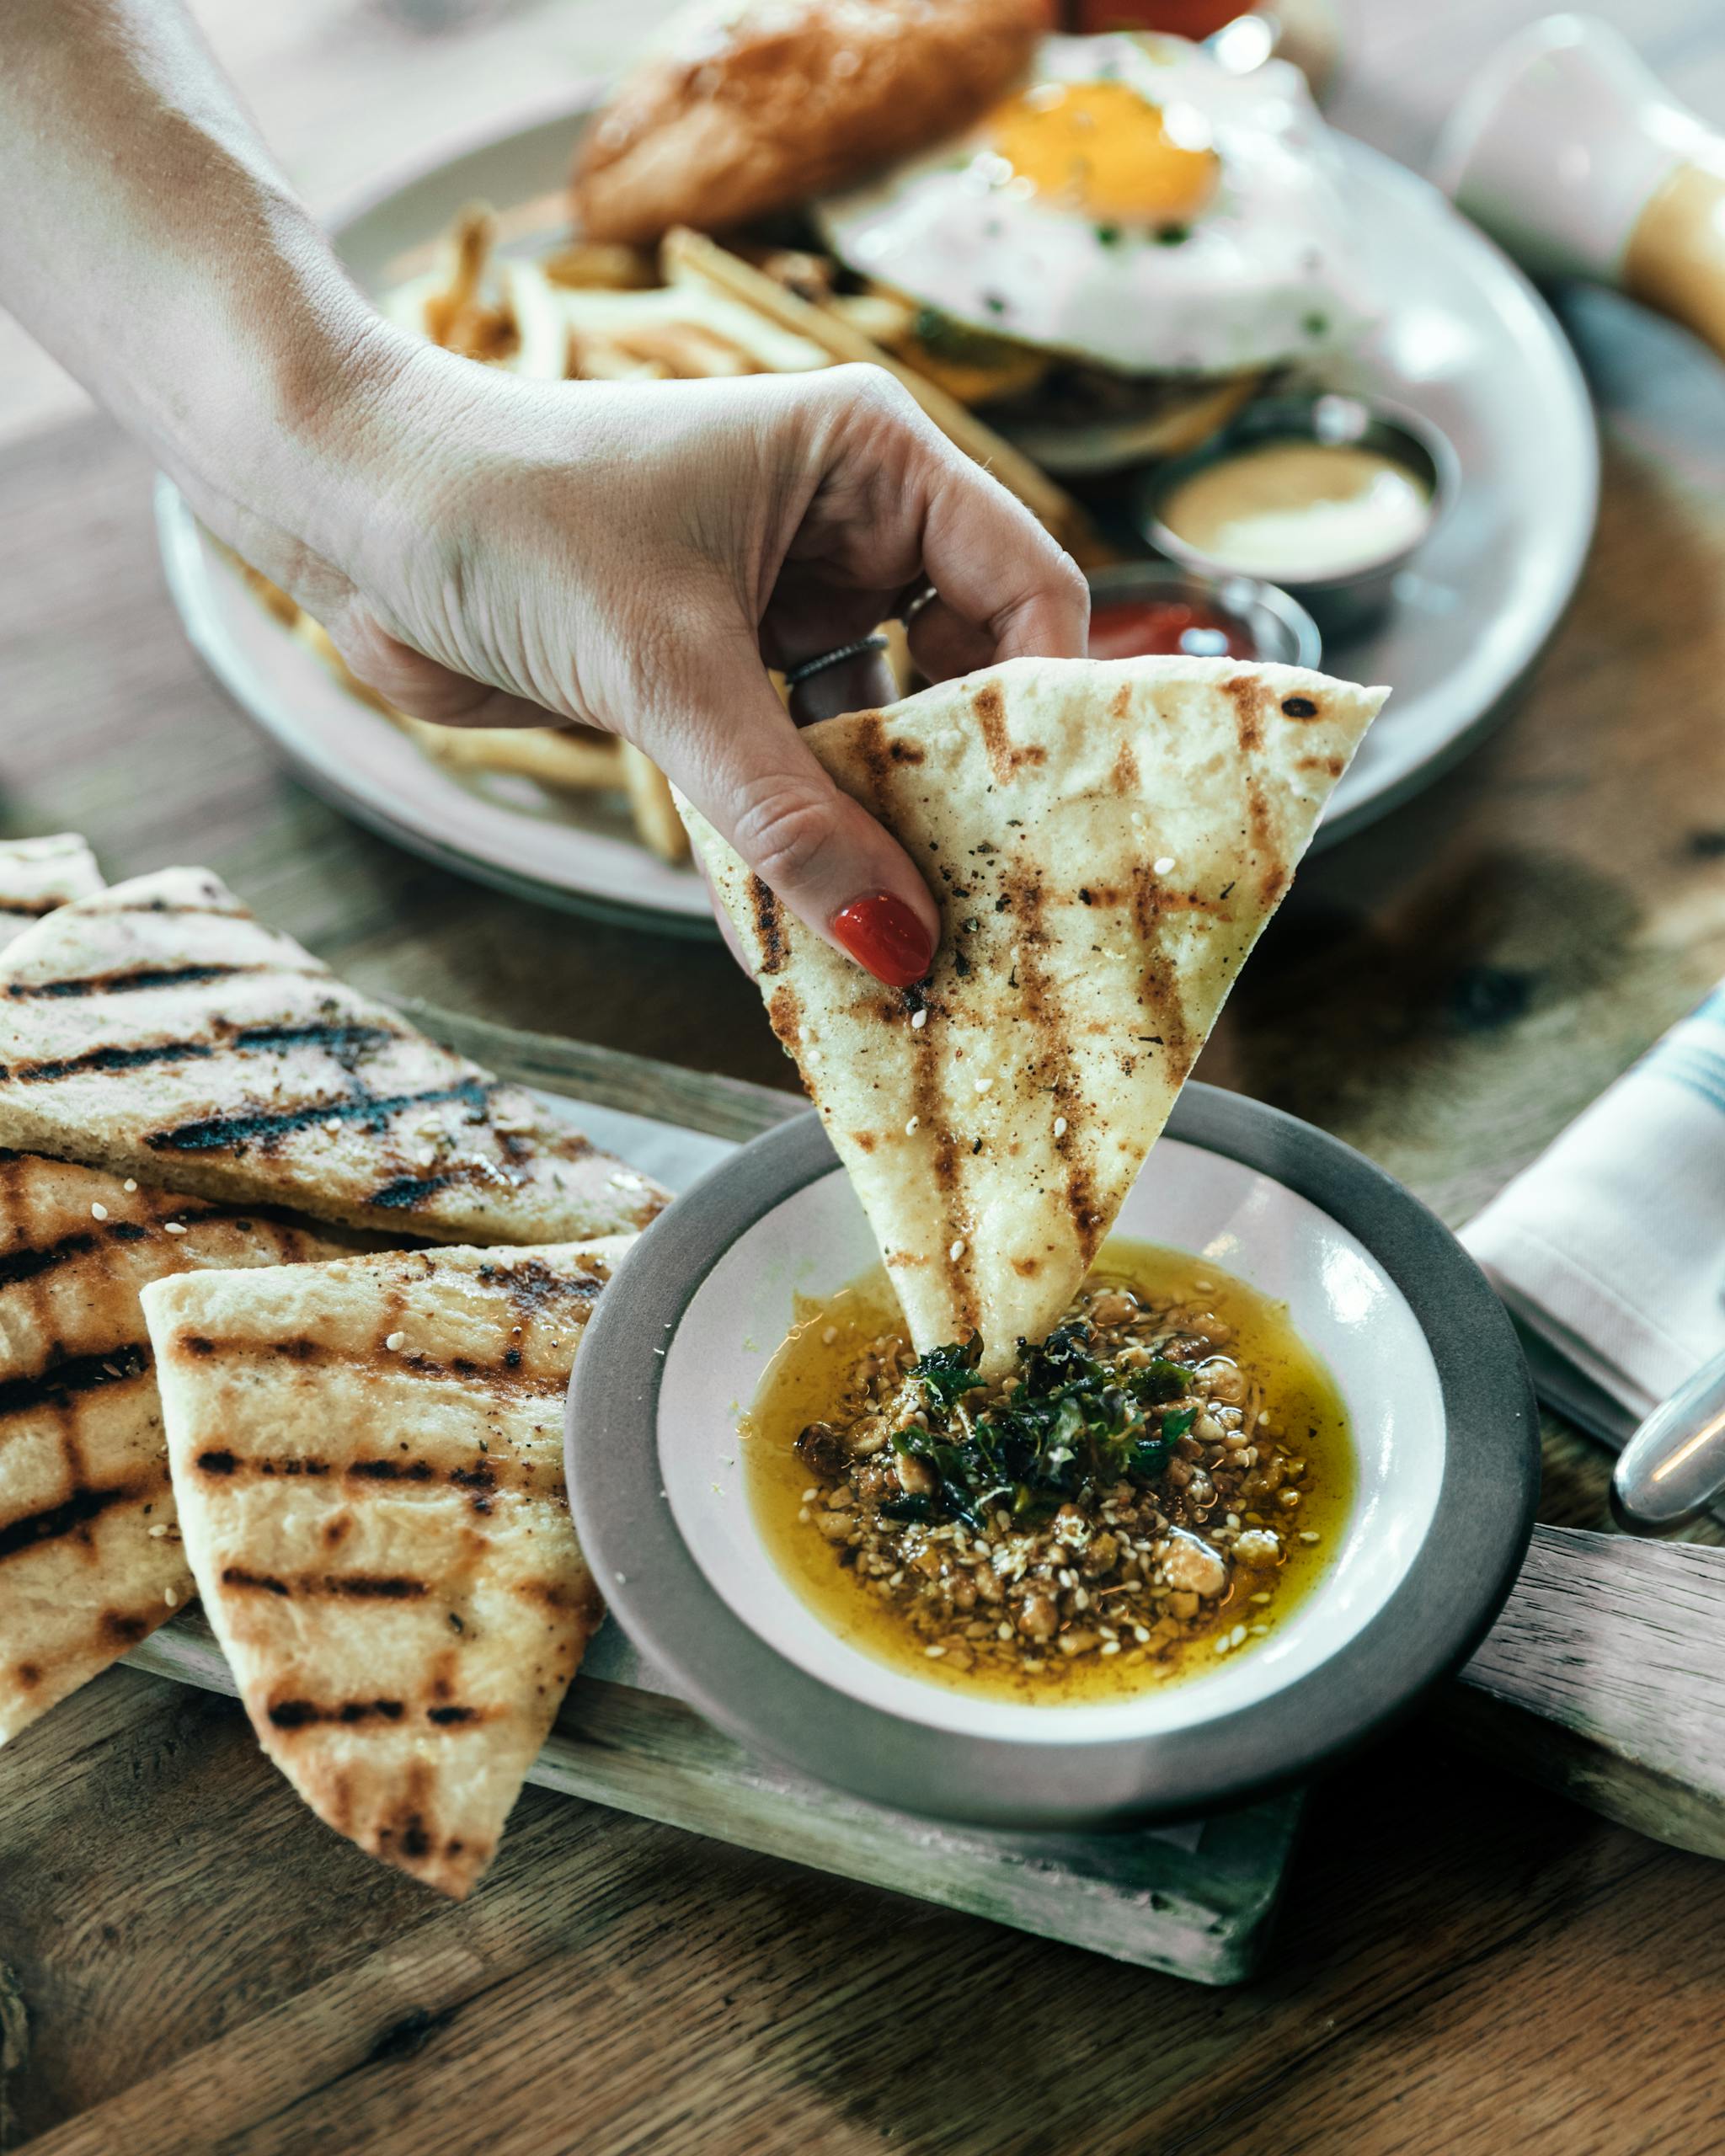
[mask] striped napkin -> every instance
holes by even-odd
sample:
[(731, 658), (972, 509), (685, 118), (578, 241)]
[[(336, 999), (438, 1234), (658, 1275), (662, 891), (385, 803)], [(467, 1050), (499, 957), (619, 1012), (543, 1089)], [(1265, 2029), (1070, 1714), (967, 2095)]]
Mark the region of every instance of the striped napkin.
[(1607, 1441), (1621, 1445), (1639, 1420), (1706, 1361), (1725, 1352), (1725, 984), (1722, 985), (1578, 1118), (1462, 1232), (1462, 1237), (1517, 1321), (1541, 1395)]

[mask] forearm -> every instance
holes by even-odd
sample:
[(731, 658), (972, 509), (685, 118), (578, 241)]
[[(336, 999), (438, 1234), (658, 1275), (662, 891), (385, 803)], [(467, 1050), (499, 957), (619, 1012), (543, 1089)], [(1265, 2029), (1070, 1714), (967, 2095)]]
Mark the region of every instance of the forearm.
[(190, 23), (168, 0), (4, 0), (0, 5), (0, 186), (8, 207), (0, 227), (0, 302), (152, 451), (223, 536), (278, 560), (285, 545), (323, 551), (333, 546), (341, 482), (328, 455), (330, 431), (363, 431), (367, 392), (403, 361), (402, 350), (336, 265), (326, 241), (264, 149)]
[[(823, 934), (902, 985), (926, 963), (939, 921), (918, 869), (862, 806), (839, 790), (793, 729), (765, 670), (856, 642), (923, 580), (936, 589), (912, 630), (919, 660), (943, 675), (1029, 652), (1081, 653), (1087, 600), (1076, 569), (1022, 508), (937, 435), (899, 385), (872, 369), (656, 383), (534, 382), (459, 356), (385, 324), (345, 278), (173, 0), (0, 0), (0, 298), (149, 448), (212, 528), (316, 616), (355, 671), (404, 712), (442, 723), (521, 726), (552, 715), (613, 728), (644, 749), (777, 892)], [(892, 917), (895, 950), (847, 941), (847, 921)]]

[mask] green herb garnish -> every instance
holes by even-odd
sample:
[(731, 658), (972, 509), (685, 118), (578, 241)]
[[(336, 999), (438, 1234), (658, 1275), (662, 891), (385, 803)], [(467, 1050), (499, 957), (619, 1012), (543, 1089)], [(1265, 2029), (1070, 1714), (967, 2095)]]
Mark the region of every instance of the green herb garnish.
[(964, 1393), (980, 1387), (985, 1383), (977, 1370), (982, 1344), (980, 1336), (975, 1334), (963, 1345), (953, 1343), (935, 1348), (911, 1365), (909, 1374), (921, 1382), (933, 1404), (948, 1412)]
[(1181, 1364), (1160, 1358), (1131, 1371), (1112, 1371), (1093, 1357), (1091, 1329), (1081, 1323), (1058, 1329), (1038, 1347), (1019, 1342), (1023, 1375), (1017, 1387), (985, 1409), (955, 1418), (953, 1412), (964, 1395), (979, 1387), (980, 1338), (933, 1349), (911, 1367), (928, 1401), (929, 1428), (914, 1423), (894, 1436), (894, 1448), (923, 1462), (937, 1479), (939, 1514), (982, 1529), (991, 1511), (1004, 1505), (1018, 1518), (1044, 1513), (1123, 1479), (1152, 1480), (1164, 1470), (1176, 1444), (1194, 1427), (1198, 1410), (1172, 1406), (1190, 1385), (1190, 1373)]

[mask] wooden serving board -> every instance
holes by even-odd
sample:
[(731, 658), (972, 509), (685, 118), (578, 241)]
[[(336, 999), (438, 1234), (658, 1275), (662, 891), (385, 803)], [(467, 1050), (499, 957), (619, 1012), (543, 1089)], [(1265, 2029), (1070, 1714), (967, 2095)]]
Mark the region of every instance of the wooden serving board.
[[(607, 1623), (593, 1643), (530, 1782), (943, 1905), (1139, 1965), (1212, 1984), (1240, 1981), (1261, 1959), (1297, 1832), (1304, 1796), (1292, 1792), (1189, 1826), (1093, 1835), (1007, 1834), (944, 1826), (865, 1803), (757, 1759), (703, 1721)], [(678, 1133), (739, 1143), (808, 1109), (796, 1096), (591, 1046), (516, 1032), (417, 1005), (403, 1006), (425, 1031), (509, 1078), (600, 1109), (649, 1120), (629, 1155), (676, 1184), (719, 1152)], [(162, 1629), (126, 1657), (132, 1668), (231, 1694), (235, 1689), (223, 1655), (195, 1608)]]
[[(1107, 1835), (1009, 1835), (947, 1827), (869, 1805), (757, 1759), (704, 1722), (608, 1622), (594, 1641), (531, 1782), (1092, 1950), (1118, 1960), (1215, 1984), (1243, 1980), (1261, 1961), (1297, 1833), (1305, 1794), (1290, 1792), (1199, 1823)], [(1661, 1545), (1541, 1524), (1509, 1603), (1478, 1653), (1434, 1703), (1438, 1717), (1475, 1750), (1642, 1833), (1709, 1855), (1725, 1855), (1725, 1550)], [(735, 1144), (808, 1109), (789, 1093), (414, 1006), (404, 1006), (425, 1031), (514, 1080), (633, 1121), (628, 1132), (595, 1131), (676, 1187)], [(200, 1613), (192, 1609), (131, 1653), (131, 1666), (216, 1691), (234, 1690), (224, 1659)]]

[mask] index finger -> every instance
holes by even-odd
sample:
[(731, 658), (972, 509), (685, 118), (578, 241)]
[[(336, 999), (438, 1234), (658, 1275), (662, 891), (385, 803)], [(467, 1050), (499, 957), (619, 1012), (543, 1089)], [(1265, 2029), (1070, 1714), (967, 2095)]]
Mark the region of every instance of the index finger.
[(1089, 591), (1081, 570), (1057, 541), (1004, 487), (957, 450), (942, 442), (943, 454), (930, 477), (923, 525), (924, 569), (939, 602), (925, 609), (917, 623), (930, 640), (939, 638), (942, 624), (927, 617), (947, 612), (977, 632), (986, 648), (978, 664), (1022, 656), (1083, 657), (1087, 648)]

